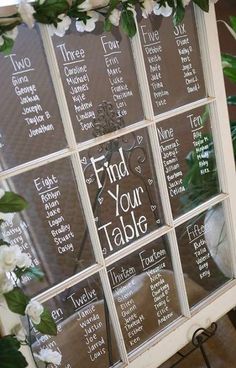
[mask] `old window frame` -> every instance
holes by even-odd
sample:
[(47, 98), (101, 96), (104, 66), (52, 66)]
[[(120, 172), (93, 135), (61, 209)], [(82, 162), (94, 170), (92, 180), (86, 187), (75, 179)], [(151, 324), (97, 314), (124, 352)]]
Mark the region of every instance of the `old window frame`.
[[(235, 279), (227, 283), (196, 306), (190, 310), (185, 285), (175, 231), (175, 227), (183, 223), (203, 211), (218, 203), (222, 203), (226, 214), (226, 220), (230, 241), (234, 278), (236, 278), (236, 216), (236, 181), (235, 168), (226, 100), (215, 14), (214, 5), (210, 4), (210, 13), (204, 13), (195, 6), (195, 12), (206, 86), (209, 97), (183, 106), (167, 112), (154, 116), (144, 63), (139, 33), (130, 41), (132, 46), (140, 88), (144, 112), (146, 119), (118, 131), (83, 143), (77, 144), (61, 79), (58, 78), (59, 70), (51, 39), (47, 30), (47, 26), (40, 26), (44, 46), (60, 110), (68, 144), (68, 148), (62, 150), (0, 173), (0, 180), (4, 180), (65, 157), (71, 158), (86, 220), (94, 250), (96, 264), (38, 295), (35, 299), (41, 302), (48, 300), (67, 288), (99, 272), (115, 333), (122, 362), (118, 365), (132, 368), (157, 367), (188, 343), (194, 331), (199, 327), (207, 327), (226, 313), (236, 305), (236, 283)], [(80, 152), (93, 146), (144, 127), (148, 130), (160, 190), (166, 225), (138, 240), (116, 253), (104, 259), (102, 252), (87, 188), (80, 159)], [(166, 233), (170, 244), (171, 254), (181, 308), (182, 316), (156, 336), (128, 355), (125, 347), (120, 324), (106, 270), (107, 267)], [(172, 216), (156, 128), (156, 124), (161, 121), (208, 104), (210, 110), (218, 171), (222, 193), (209, 200), (192, 210), (174, 220)], [(0, 319), (3, 333), (7, 333), (17, 318), (12, 314), (6, 316), (2, 309)], [(16, 0), (1, 1), (0, 10), (4, 6), (16, 4)], [(30, 358), (30, 353), (25, 352), (32, 368), (34, 364)]]

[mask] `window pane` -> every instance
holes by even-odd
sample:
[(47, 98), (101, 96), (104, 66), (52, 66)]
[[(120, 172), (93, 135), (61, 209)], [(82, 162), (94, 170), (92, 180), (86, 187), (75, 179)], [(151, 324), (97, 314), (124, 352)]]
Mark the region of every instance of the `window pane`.
[(0, 54), (0, 69), (1, 73), (0, 94), (0, 114), (1, 118), (0, 137), (0, 170), (7, 169), (23, 163), (51, 153), (66, 147), (67, 145), (56, 99), (53, 88), (41, 41), (37, 28), (30, 30), (24, 26), (20, 26), (18, 35), (12, 53), (9, 55)]
[(146, 68), (152, 100), (155, 115), (206, 97), (201, 61), (193, 8), (189, 6), (186, 10), (186, 14), (183, 23), (174, 27), (171, 17), (165, 18), (161, 16), (153, 15), (146, 19), (140, 17), (139, 22), (139, 28)]
[(112, 367), (119, 359), (119, 357), (111, 325), (108, 311), (100, 281), (99, 276), (94, 276), (76, 285), (45, 303), (57, 325), (58, 333), (56, 337), (45, 336), (33, 330), (35, 342), (33, 346), (35, 353), (42, 348), (50, 348), (53, 350), (57, 350), (61, 353), (63, 358), (61, 366), (67, 368)]
[(107, 256), (119, 250), (135, 240), (156, 229), (163, 224), (163, 217), (156, 177), (154, 171), (149, 141), (146, 130), (143, 129), (105, 143), (82, 153), (83, 157), (82, 162), (84, 169), (84, 173), (91, 201), (104, 255)]
[(133, 350), (175, 320), (180, 314), (173, 271), (169, 251), (169, 245), (167, 239), (163, 237), (151, 243), (140, 250), (123, 259), (108, 269), (108, 273), (115, 300), (126, 345), (128, 351)]
[(70, 31), (63, 38), (53, 37), (53, 41), (61, 73), (63, 83), (76, 136), (78, 142), (94, 138), (95, 133), (94, 128), (94, 118), (100, 119), (100, 104), (104, 101), (111, 104), (115, 114), (124, 119), (123, 124), (126, 125), (132, 124), (143, 119), (143, 114), (135, 69), (129, 39), (117, 28), (111, 33), (103, 33), (103, 23), (98, 23), (94, 32), (78, 33), (74, 24), (71, 26)]
[(91, 248), (90, 240), (87, 228), (85, 224), (82, 212), (70, 161), (69, 159), (64, 159), (7, 180), (6, 188), (13, 188), (18, 193), (23, 193), (29, 203), (29, 207), (20, 214), (15, 215), (12, 222), (6, 223), (2, 225), (2, 235), (12, 244), (18, 244), (23, 250), (31, 255), (35, 266), (39, 266), (44, 271), (45, 277), (43, 283), (35, 282), (35, 283), (26, 276), (23, 281), (29, 289), (31, 293), (35, 293), (69, 277), (94, 263), (94, 257)]
[(232, 278), (231, 258), (229, 248), (229, 242), (227, 236), (224, 212), (222, 205), (217, 205), (190, 220), (177, 228), (177, 235), (180, 253), (182, 261), (183, 272), (187, 274), (189, 279), (186, 284), (190, 305), (192, 306), (214, 291), (219, 287)]
[(220, 191), (219, 186), (211, 127), (208, 110), (207, 108), (200, 108), (177, 116), (157, 124), (157, 130), (161, 147), (162, 158), (174, 217), (182, 214), (194, 208), (198, 205), (209, 199)]

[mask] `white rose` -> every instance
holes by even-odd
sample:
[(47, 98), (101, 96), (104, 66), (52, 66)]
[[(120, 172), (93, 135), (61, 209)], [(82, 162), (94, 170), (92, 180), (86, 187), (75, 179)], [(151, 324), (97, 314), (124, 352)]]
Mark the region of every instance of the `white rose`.
[[(0, 189), (0, 199), (2, 199), (3, 198), (5, 194), (5, 189), (4, 191), (1, 187)], [(1, 37), (2, 39), (2, 36)], [(4, 41), (3, 40), (3, 42), (4, 42)]]
[[(4, 42), (5, 42), (4, 37), (9, 38), (15, 40), (15, 38), (16, 38), (18, 34), (18, 30), (16, 26), (13, 30), (5, 32), (4, 34), (0, 36), (0, 46), (3, 46)], [(1, 197), (2, 199), (2, 197), (5, 193), (6, 192), (2, 189), (0, 189), (1, 191), (1, 195), (2, 193)]]
[(15, 213), (4, 213), (0, 212), (0, 220), (2, 220), (9, 223), (10, 224), (11, 224), (15, 215)]
[(25, 253), (19, 253), (17, 257), (17, 261), (16, 264), (19, 268), (24, 269), (24, 268), (28, 268), (30, 267), (32, 262), (30, 257)]
[(61, 364), (62, 356), (58, 351), (54, 351), (50, 349), (46, 348), (40, 350), (39, 354), (34, 354), (35, 357), (42, 361), (46, 363), (51, 363), (55, 365), (59, 365)]
[(78, 5), (78, 10), (81, 11), (87, 11), (95, 8), (106, 7), (108, 5), (109, 1), (110, 0), (85, 0), (82, 4)]
[(44, 309), (42, 305), (39, 302), (31, 300), (26, 307), (25, 312), (25, 314), (29, 316), (32, 322), (37, 325), (38, 324), (40, 323), (41, 319), (41, 314), (43, 313)]
[(68, 29), (69, 29), (71, 22), (71, 21), (70, 17), (69, 17), (64, 14), (60, 14), (58, 18), (62, 20), (61, 21), (57, 23), (57, 27), (56, 27), (52, 24), (51, 23), (48, 27), (49, 33), (52, 37), (54, 34), (60, 37), (63, 37)]
[(81, 11), (86, 11), (91, 10), (92, 6), (91, 1), (89, 0), (85, 0), (84, 2), (78, 5), (78, 10)]
[(120, 11), (117, 9), (113, 9), (113, 10), (110, 15), (109, 18), (110, 22), (115, 26), (118, 26), (120, 21), (121, 11)]
[(152, 0), (145, 0), (143, 1), (142, 2), (142, 15), (145, 19), (146, 18), (153, 12), (154, 7), (156, 3)]
[(18, 28), (16, 27), (11, 30), (4, 33), (4, 36), (13, 40), (15, 40), (18, 34)]
[(29, 4), (28, 4), (26, 0), (21, 0), (20, 5), (19, 3), (18, 11), (20, 15), (22, 20), (29, 28), (33, 28), (35, 21), (33, 15), (35, 12), (34, 8)]
[(2, 245), (4, 246), (0, 246), (0, 271), (2, 268), (3, 272), (10, 272), (14, 270), (16, 266), (17, 262), (17, 259), (19, 255), (20, 250), (18, 246), (12, 246)]
[(3, 274), (0, 274), (0, 294), (5, 294), (13, 290), (14, 286), (12, 280), (7, 277), (5, 273), (1, 273)]
[(25, 329), (20, 325), (22, 324), (18, 324), (14, 326), (11, 330), (11, 334), (14, 335), (19, 342), (24, 342), (26, 339), (26, 333)]
[(169, 17), (172, 14), (173, 10), (167, 3), (165, 6), (161, 6), (158, 4), (156, 4), (153, 10), (154, 14), (159, 15), (161, 15), (165, 17)]
[(76, 21), (76, 28), (78, 32), (83, 32), (87, 31), (88, 32), (92, 32), (95, 28), (97, 20), (98, 22), (99, 17), (99, 13), (98, 13), (94, 11), (88, 11), (87, 14), (90, 18), (91, 19), (87, 19), (86, 24), (83, 21), (79, 20)]

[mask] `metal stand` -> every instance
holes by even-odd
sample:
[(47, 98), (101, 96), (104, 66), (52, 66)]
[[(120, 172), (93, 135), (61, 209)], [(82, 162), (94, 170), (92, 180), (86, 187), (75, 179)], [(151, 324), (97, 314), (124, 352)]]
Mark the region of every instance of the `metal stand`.
[(194, 347), (188, 352), (184, 354), (180, 352), (176, 353), (180, 356), (180, 359), (172, 365), (171, 364), (170, 368), (176, 367), (185, 359), (198, 349), (200, 349), (200, 351), (203, 357), (205, 364), (207, 368), (213, 368), (211, 364), (210, 363), (205, 350), (204, 343), (209, 340), (212, 336), (214, 336), (217, 330), (217, 325), (216, 323), (212, 323), (210, 327), (207, 329), (201, 328), (197, 329), (193, 335), (192, 339), (192, 343)]

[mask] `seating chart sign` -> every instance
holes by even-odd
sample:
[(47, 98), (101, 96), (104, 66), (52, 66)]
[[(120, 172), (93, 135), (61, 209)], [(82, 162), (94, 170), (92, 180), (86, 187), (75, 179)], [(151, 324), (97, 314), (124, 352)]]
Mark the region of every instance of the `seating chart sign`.
[(104, 256), (108, 256), (159, 227), (163, 224), (163, 217), (156, 177), (152, 160), (147, 132), (143, 129), (105, 143), (88, 151), (83, 151), (81, 155), (85, 178), (89, 192), (99, 236), (102, 244)]
[(206, 97), (202, 66), (193, 9), (191, 6), (186, 9), (186, 15), (182, 24), (174, 26), (171, 17), (166, 18), (153, 15), (146, 19), (142, 18), (139, 22), (139, 29), (143, 52), (152, 101), (155, 115)]
[(180, 315), (173, 272), (169, 252), (167, 238), (162, 238), (153, 242), (110, 267), (108, 273), (124, 337), (127, 349), (129, 351), (133, 350), (143, 343), (172, 322)]
[(49, 71), (39, 34), (37, 29), (30, 30), (23, 26), (19, 26), (19, 33), (12, 52), (8, 55), (0, 54), (1, 85), (0, 83), (0, 114), (1, 118), (0, 137), (0, 170), (11, 168), (15, 166), (46, 155), (67, 147), (65, 137), (58, 106), (51, 80)]
[(33, 348), (36, 353), (41, 348), (50, 348), (59, 351), (62, 355), (62, 361), (60, 366), (64, 368), (76, 368), (79, 366), (89, 368), (111, 367), (120, 360), (113, 334), (112, 326), (109, 321), (109, 315), (106, 303), (104, 299), (99, 277), (96, 275), (74, 286), (44, 304), (49, 309), (54, 320), (57, 325), (58, 335), (53, 337), (42, 335), (33, 328), (33, 333), (35, 337), (35, 342)]
[(12, 244), (18, 244), (20, 248), (31, 256), (33, 264), (41, 268), (45, 275), (43, 283), (37, 282), (34, 284), (27, 275), (23, 277), (23, 282), (30, 292), (34, 293), (60, 282), (87, 267), (95, 262), (91, 247), (89, 235), (84, 220), (82, 212), (70, 161), (69, 159), (63, 159), (21, 175), (11, 180), (18, 193), (27, 193), (27, 199), (30, 205), (26, 210), (21, 213), (14, 216), (12, 222), (6, 222), (1, 225), (2, 236)]
[[(62, 38), (53, 37), (53, 42), (61, 74), (63, 84), (76, 137), (78, 142), (94, 138), (95, 134), (94, 127), (94, 118), (101, 120), (100, 109), (100, 104), (104, 101), (112, 104), (115, 113), (118, 117), (123, 118), (124, 125), (130, 125), (143, 119), (143, 113), (136, 73), (129, 39), (117, 29), (110, 33), (104, 33), (102, 24), (98, 24), (95, 31), (91, 33), (78, 33), (74, 24), (71, 28), (71, 31)], [(106, 131), (100, 134), (110, 133)]]
[(211, 128), (208, 110), (205, 108), (199, 108), (174, 117), (157, 124), (157, 129), (160, 145), (164, 169), (173, 213), (175, 217), (184, 213), (209, 199), (220, 191), (219, 186)]
[(225, 217), (222, 205), (216, 205), (207, 211), (183, 224), (177, 228), (177, 236), (181, 258), (183, 270), (193, 282), (192, 284), (187, 284), (187, 289), (190, 305), (192, 306), (200, 301), (225, 283), (233, 277), (230, 252), (229, 247), (229, 242), (227, 236)]

